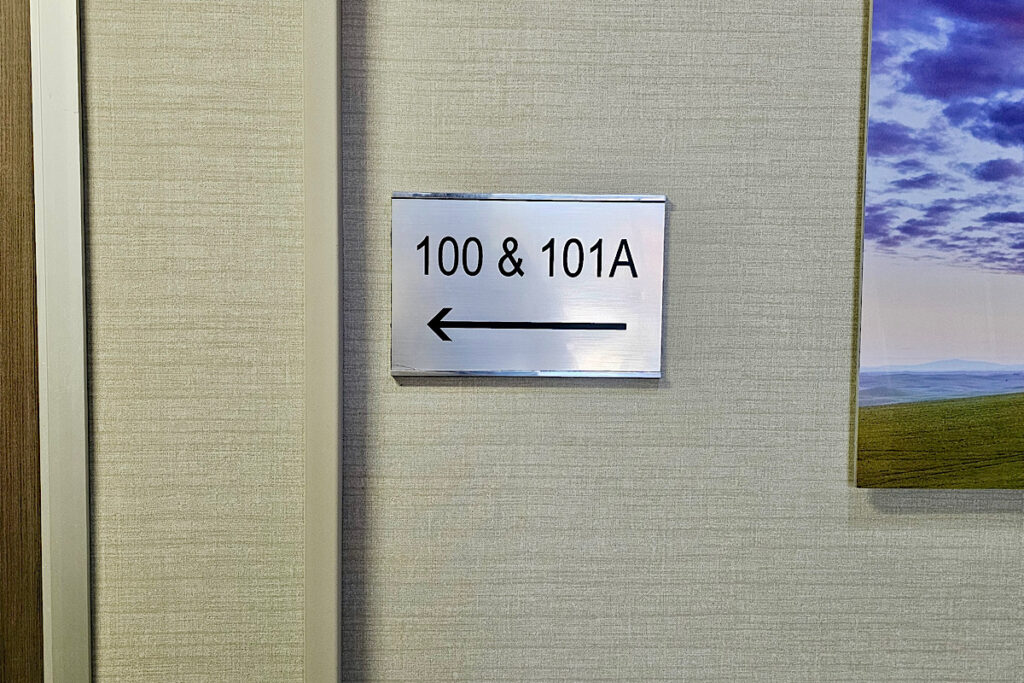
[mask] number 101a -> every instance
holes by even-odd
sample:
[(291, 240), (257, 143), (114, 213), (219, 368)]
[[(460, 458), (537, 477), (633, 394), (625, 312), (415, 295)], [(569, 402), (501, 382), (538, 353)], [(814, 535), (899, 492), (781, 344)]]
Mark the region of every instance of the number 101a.
[[(577, 277), (583, 272), (586, 260), (583, 243), (579, 239), (571, 238), (566, 240), (561, 250), (561, 271), (570, 278)], [(607, 277), (614, 277), (618, 268), (628, 268), (632, 277), (637, 279), (637, 272), (627, 239), (623, 238), (619, 243)], [(594, 270), (597, 277), (603, 277), (603, 262), (604, 250), (603, 239), (599, 239), (585, 252), (593, 255), (595, 263)], [(552, 237), (542, 248), (542, 252), (548, 254), (548, 277), (554, 277), (556, 269), (556, 240)]]

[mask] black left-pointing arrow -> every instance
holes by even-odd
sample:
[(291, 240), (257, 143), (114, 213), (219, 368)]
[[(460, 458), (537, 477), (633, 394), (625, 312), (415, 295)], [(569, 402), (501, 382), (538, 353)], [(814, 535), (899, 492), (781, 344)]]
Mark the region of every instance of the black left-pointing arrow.
[(500, 321), (483, 321), (445, 320), (446, 315), (453, 309), (449, 307), (443, 307), (426, 325), (443, 341), (451, 341), (450, 337), (444, 332), (445, 328), (513, 330), (517, 329), (528, 330), (611, 330), (624, 331), (627, 327), (625, 323), (567, 322)]

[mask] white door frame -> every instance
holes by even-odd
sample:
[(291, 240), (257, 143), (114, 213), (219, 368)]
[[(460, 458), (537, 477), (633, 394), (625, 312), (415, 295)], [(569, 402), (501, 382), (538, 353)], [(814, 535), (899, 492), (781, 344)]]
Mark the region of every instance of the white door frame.
[(88, 490), (88, 433), (83, 238), (83, 200), (80, 109), (78, 11), (76, 0), (30, 0), (38, 342), (44, 677), (46, 681), (88, 681), (90, 677), (90, 577)]
[[(77, 0), (30, 0), (38, 312), (44, 655), (46, 681), (88, 682), (91, 678), (89, 464), (82, 146), (80, 80), (79, 11)], [(305, 647), (304, 668), (306, 681), (337, 681), (340, 669), (340, 566), (341, 348), (339, 115), (340, 49), (339, 36), (340, 2), (335, 0), (303, 0), (305, 320)]]

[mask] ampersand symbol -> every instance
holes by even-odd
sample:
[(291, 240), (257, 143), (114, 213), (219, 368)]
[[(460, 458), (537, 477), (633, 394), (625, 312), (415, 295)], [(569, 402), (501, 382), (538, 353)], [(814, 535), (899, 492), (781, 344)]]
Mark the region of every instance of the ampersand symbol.
[(507, 277), (517, 274), (522, 277), (524, 273), (522, 267), (523, 258), (517, 258), (513, 255), (518, 247), (518, 243), (516, 239), (508, 236), (504, 241), (502, 246), (504, 254), (500, 259), (498, 265), (500, 273)]

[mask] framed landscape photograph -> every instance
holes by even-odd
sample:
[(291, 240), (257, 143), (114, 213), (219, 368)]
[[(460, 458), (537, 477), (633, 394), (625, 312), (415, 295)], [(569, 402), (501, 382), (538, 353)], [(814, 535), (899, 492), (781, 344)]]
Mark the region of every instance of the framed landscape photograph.
[(875, 0), (873, 4), (865, 167), (855, 481), (862, 487), (939, 488), (1024, 488), (1024, 148), (1024, 3), (987, 0)]

